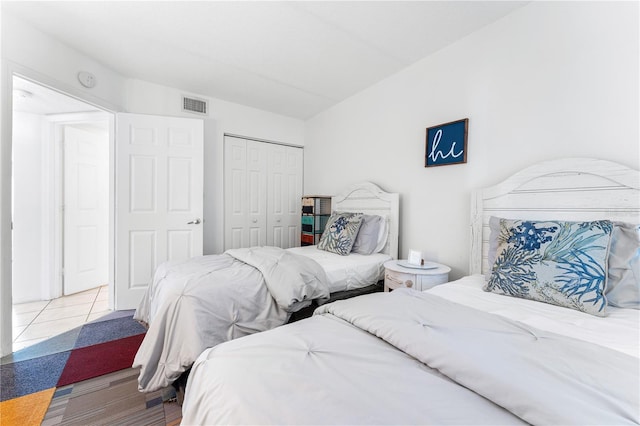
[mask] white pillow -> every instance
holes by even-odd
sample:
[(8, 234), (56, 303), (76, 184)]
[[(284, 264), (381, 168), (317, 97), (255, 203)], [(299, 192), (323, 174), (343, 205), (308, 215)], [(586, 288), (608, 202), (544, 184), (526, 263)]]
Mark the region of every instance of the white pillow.
[(608, 280), (605, 292), (609, 305), (624, 308), (640, 309), (640, 225), (620, 222), (615, 222), (612, 234), (608, 262)]
[(373, 254), (378, 245), (380, 229), (383, 225), (385, 219), (377, 215), (369, 215), (365, 214), (361, 225), (352, 248), (352, 252), (365, 255)]
[(377, 215), (364, 215), (363, 220), (354, 244), (352, 248), (352, 252), (360, 254), (367, 255), (380, 252), (385, 247), (388, 236), (388, 217)]
[(387, 242), (389, 226), (388, 217), (380, 216), (382, 217), (382, 221), (381, 225), (379, 229), (378, 238), (378, 242), (376, 248), (374, 249), (374, 253), (380, 252), (385, 246)]

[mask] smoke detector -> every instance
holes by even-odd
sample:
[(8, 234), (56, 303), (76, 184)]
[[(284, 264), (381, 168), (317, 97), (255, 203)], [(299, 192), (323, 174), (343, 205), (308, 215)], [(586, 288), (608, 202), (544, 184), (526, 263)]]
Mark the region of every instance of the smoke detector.
[(79, 82), (85, 87), (88, 88), (93, 88), (96, 84), (96, 79), (95, 75), (85, 71), (80, 71), (82, 72), (79, 72), (77, 77)]

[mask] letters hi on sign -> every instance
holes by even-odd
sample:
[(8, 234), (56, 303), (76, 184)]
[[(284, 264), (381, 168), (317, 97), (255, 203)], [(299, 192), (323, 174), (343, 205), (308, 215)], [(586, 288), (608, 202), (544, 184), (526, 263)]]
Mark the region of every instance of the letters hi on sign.
[(467, 144), (468, 118), (426, 128), (426, 150), (425, 167), (467, 163)]

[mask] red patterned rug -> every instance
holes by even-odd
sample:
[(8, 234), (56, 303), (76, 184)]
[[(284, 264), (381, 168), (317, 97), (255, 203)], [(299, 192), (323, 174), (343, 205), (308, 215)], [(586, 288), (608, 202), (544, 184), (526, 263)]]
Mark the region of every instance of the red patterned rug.
[(144, 333), (128, 337), (82, 348), (74, 349), (71, 353), (56, 386), (60, 387), (131, 367), (136, 353), (144, 337)]

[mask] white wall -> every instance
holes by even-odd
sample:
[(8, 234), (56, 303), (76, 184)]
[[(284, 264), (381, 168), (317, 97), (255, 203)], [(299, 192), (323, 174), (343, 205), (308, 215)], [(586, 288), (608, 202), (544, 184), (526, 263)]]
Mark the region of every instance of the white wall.
[(300, 146), (304, 145), (304, 121), (221, 100), (190, 93), (138, 80), (130, 80), (127, 85), (127, 98), (126, 103), (128, 112), (188, 117), (192, 118), (200, 116), (181, 111), (181, 95), (197, 96), (209, 102), (209, 114), (205, 117), (204, 125), (204, 254), (221, 253), (224, 249), (223, 163), (224, 134), (232, 134)]
[[(41, 83), (53, 86), (57, 89), (109, 109), (118, 110), (123, 103), (125, 92), (125, 78), (97, 61), (72, 49), (30, 26), (23, 21), (5, 12), (2, 15), (2, 58), (10, 67), (9, 72), (17, 72), (36, 79)], [(97, 83), (93, 89), (84, 88), (77, 79), (78, 71), (89, 71), (95, 75)], [(11, 78), (5, 74), (4, 78)]]
[[(422, 250), (426, 259), (439, 261), (452, 266), (452, 279), (468, 273), (470, 193), (475, 188), (495, 184), (520, 169), (539, 161), (570, 156), (599, 157), (640, 169), (639, 118), (639, 39), (637, 2), (533, 2), (515, 12), (309, 120), (305, 131), (305, 193), (335, 193), (353, 182), (370, 179), (384, 188), (401, 194), (400, 256), (406, 256), (409, 249)], [(469, 117), (468, 164), (428, 168), (424, 166), (426, 127)]]
[(14, 118), (13, 168), (13, 184), (16, 191), (13, 206), (13, 276), (22, 278), (13, 285), (13, 303), (21, 303), (40, 299), (41, 291), (42, 257), (43, 250), (42, 241), (42, 226), (43, 211), (42, 198), (43, 190), (42, 137), (43, 127), (42, 116), (36, 114), (22, 113), (15, 113)]

